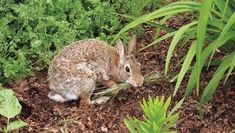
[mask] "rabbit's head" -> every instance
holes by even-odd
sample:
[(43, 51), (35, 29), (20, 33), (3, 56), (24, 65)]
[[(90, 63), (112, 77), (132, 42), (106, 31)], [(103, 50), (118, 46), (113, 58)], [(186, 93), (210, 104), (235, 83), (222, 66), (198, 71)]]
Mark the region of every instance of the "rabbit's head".
[(130, 83), (133, 86), (138, 87), (136, 86), (141, 86), (143, 83), (144, 79), (141, 73), (141, 64), (138, 62), (137, 61), (134, 55), (136, 52), (136, 37), (137, 36), (133, 35), (130, 40), (128, 50), (125, 49), (124, 45), (121, 40), (118, 40), (115, 47), (116, 47), (117, 52), (119, 55), (120, 60), (119, 63), (119, 74), (121, 81)]

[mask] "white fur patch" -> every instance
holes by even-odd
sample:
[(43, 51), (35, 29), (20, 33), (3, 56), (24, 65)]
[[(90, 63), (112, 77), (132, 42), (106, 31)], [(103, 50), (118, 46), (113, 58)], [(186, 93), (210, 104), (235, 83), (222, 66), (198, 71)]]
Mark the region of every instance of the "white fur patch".
[(65, 102), (66, 101), (60, 94), (52, 92), (49, 92), (48, 97), (52, 100), (56, 101), (57, 102)]
[(70, 93), (66, 93), (65, 96), (67, 100), (77, 100), (77, 95)]

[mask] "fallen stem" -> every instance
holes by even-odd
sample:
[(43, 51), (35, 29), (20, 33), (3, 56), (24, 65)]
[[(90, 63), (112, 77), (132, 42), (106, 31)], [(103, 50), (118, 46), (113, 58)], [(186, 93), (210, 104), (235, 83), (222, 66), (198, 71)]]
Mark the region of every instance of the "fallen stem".
[[(104, 96), (108, 96), (110, 97), (116, 95), (119, 91), (127, 89), (131, 87), (129, 84), (130, 83), (121, 83), (116, 85), (115, 85), (112, 87), (108, 89), (104, 89), (94, 93), (94, 95), (93, 99), (95, 100), (99, 98)], [(169, 76), (158, 74), (160, 73), (153, 73), (149, 75), (144, 78), (144, 83), (162, 82), (171, 82), (171, 80)]]

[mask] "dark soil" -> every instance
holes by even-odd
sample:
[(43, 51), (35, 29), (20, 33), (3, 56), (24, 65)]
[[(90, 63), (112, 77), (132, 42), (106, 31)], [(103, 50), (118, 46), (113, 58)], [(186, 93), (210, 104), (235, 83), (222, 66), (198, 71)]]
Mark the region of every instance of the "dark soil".
[[(25, 80), (16, 82), (12, 87), (16, 93), (16, 95), (19, 99), (22, 106), (22, 113), (16, 117), (28, 123), (28, 126), (19, 130), (19, 132), (61, 132), (65, 131), (72, 132), (91, 132), (95, 133), (99, 132), (122, 133), (128, 132), (122, 120), (129, 115), (142, 119), (143, 114), (139, 104), (142, 99), (148, 97), (149, 95), (153, 97), (158, 96), (163, 96), (167, 97), (173, 94), (175, 83), (164, 82), (160, 82), (144, 84), (142, 87), (136, 88), (131, 88), (120, 92), (106, 104), (97, 105), (93, 105), (86, 110), (79, 109), (78, 101), (73, 101), (65, 103), (57, 103), (48, 99), (47, 95), (49, 91), (46, 77), (48, 73), (44, 72), (39, 74), (35, 77), (32, 77)], [(173, 128), (179, 132), (189, 132), (196, 133), (203, 132), (207, 133), (230, 132), (235, 130), (235, 78), (233, 74), (225, 85), (221, 83), (216, 92), (212, 100), (204, 106), (204, 118), (200, 120), (198, 105), (199, 97), (195, 96), (195, 92), (186, 99), (183, 105), (180, 109), (180, 118), (176, 125)], [(158, 44), (158, 47), (152, 47), (139, 53), (138, 58), (142, 65), (143, 66), (142, 71), (145, 76), (153, 72), (162, 72), (164, 69), (165, 57), (169, 43), (169, 39)], [(171, 70), (178, 60), (179, 61), (185, 54), (188, 48), (178, 48), (172, 58), (171, 67), (170, 65)], [(215, 69), (212, 67), (207, 71), (203, 71), (201, 81), (202, 81), (201, 88), (204, 88), (211, 78)], [(173, 104), (181, 99), (187, 84), (187, 79), (186, 77), (177, 94), (173, 99), (172, 105)], [(140, 39), (138, 45), (141, 47), (145, 46), (147, 41), (151, 38), (152, 32), (147, 32), (144, 38)]]
[[(46, 72), (40, 74), (36, 77), (29, 78), (23, 81), (19, 81), (12, 86), (23, 107), (22, 112), (18, 117), (28, 123), (28, 126), (20, 130), (22, 132), (61, 132), (66, 130), (70, 132), (121, 132), (128, 132), (122, 120), (129, 115), (134, 116), (138, 118), (142, 118), (142, 112), (139, 104), (142, 99), (148, 97), (149, 95), (153, 97), (158, 96), (168, 96), (172, 95), (174, 87), (174, 83), (170, 83), (166, 82), (145, 84), (141, 87), (137, 88), (132, 88), (122, 91), (106, 104), (92, 106), (86, 110), (79, 109), (78, 101), (74, 101), (65, 103), (57, 103), (48, 99), (47, 96), (49, 90), (46, 78)], [(174, 127), (178, 132), (231, 132), (235, 127), (235, 98), (234, 77), (230, 77), (229, 81), (225, 85), (221, 84), (217, 90), (211, 102), (205, 105), (204, 110), (204, 120), (200, 119), (197, 101), (200, 99), (194, 94), (187, 98), (180, 110), (180, 118), (178, 122)], [(167, 49), (163, 43), (156, 48), (152, 48), (138, 54), (138, 57), (142, 63), (143, 67), (143, 73), (146, 75), (154, 71), (158, 72), (163, 70), (164, 61)], [(184, 92), (185, 84), (183, 84), (176, 95), (173, 99), (173, 103), (181, 99)], [(203, 74), (202, 84), (206, 84), (209, 80), (213, 71), (204, 71)], [(179, 58), (177, 57), (173, 57), (173, 62)]]

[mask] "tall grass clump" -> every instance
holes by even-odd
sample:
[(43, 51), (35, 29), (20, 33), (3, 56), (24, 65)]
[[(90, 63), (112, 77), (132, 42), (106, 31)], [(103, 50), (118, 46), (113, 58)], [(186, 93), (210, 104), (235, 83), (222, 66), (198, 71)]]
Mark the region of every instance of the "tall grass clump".
[[(169, 66), (172, 55), (177, 45), (180, 45), (179, 40), (187, 40), (194, 37), (194, 40), (190, 46), (188, 51), (179, 64), (181, 65), (181, 69), (176, 77), (177, 79), (173, 95), (177, 95), (176, 94), (187, 72), (191, 74), (185, 92), (185, 96), (188, 96), (192, 91), (195, 87), (198, 95), (200, 95), (199, 90), (203, 90), (200, 101), (200, 106), (202, 109), (202, 105), (210, 100), (215, 92), (221, 80), (224, 76), (224, 84), (228, 78), (231, 74), (234, 69), (235, 63), (235, 19), (235, 15), (234, 11), (235, 7), (235, 2), (231, 0), (204, 0), (200, 2), (190, 1), (183, 1), (172, 3), (150, 13), (141, 16), (135, 19), (120, 30), (115, 39), (130, 29), (142, 24), (157, 23), (152, 21), (156, 19), (162, 21), (169, 18), (174, 15), (178, 15), (181, 13), (188, 12), (196, 16), (191, 22), (181, 27), (177, 30), (168, 30), (168, 33), (159, 38), (156, 39), (141, 50), (149, 47), (154, 45), (161, 41), (170, 37), (173, 37), (169, 47), (166, 59), (165, 68), (165, 74), (169, 74)], [(211, 79), (204, 89), (200, 88), (200, 77), (201, 73), (205, 68), (209, 68), (212, 64), (218, 66)], [(220, 50), (224, 51), (224, 56), (222, 60), (212, 58)], [(163, 29), (161, 25), (157, 24), (159, 29)], [(194, 63), (194, 57), (196, 60)]]

